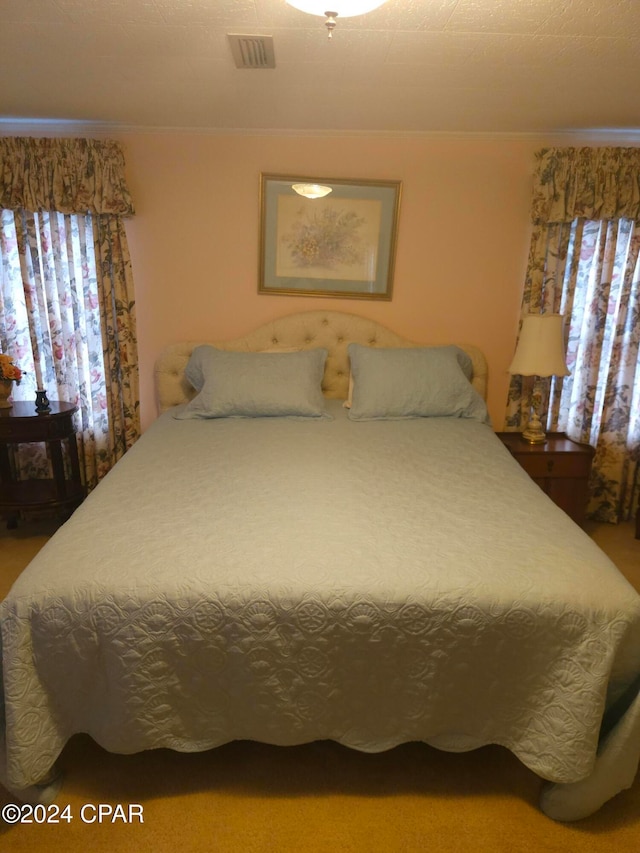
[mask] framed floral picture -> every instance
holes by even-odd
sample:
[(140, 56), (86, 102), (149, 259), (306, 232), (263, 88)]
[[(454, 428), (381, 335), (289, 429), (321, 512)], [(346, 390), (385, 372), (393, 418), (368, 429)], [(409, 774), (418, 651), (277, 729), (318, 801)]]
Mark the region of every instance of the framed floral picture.
[(259, 293), (390, 300), (392, 296), (394, 266), (401, 188), (400, 181), (370, 181), (270, 175), (262, 174), (261, 180), (260, 207), (261, 211)]

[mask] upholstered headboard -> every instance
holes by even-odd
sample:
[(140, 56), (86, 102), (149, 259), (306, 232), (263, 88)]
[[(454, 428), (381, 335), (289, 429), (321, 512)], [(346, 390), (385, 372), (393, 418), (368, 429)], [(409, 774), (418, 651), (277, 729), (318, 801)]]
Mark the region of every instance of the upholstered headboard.
[[(351, 342), (378, 347), (411, 347), (427, 345), (402, 338), (377, 322), (353, 314), (334, 311), (313, 310), (282, 317), (259, 327), (244, 337), (223, 341), (204, 341), (177, 343), (167, 346), (157, 359), (155, 370), (157, 401), (160, 412), (191, 399), (195, 393), (184, 377), (184, 370), (194, 347), (207, 343), (223, 350), (253, 352), (276, 348), (308, 349), (322, 347), (328, 350), (323, 385), (324, 395), (329, 398), (347, 399), (350, 368), (347, 347)], [(487, 365), (483, 353), (475, 346), (458, 344), (471, 357), (473, 365), (473, 386), (486, 399)]]

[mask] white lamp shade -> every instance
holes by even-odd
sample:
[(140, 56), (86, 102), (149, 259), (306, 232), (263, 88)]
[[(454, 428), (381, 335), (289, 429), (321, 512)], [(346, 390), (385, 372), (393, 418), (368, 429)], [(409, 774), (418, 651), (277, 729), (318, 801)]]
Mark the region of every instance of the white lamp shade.
[(289, 5), (301, 11), (322, 17), (325, 17), (329, 11), (334, 14), (336, 14), (341, 18), (351, 17), (367, 13), (381, 6), (387, 0), (321, 0), (321, 3), (316, 0), (285, 0)]
[(569, 374), (564, 355), (564, 316), (560, 314), (529, 314), (524, 317), (516, 350), (508, 372), (517, 375), (546, 377), (551, 376), (564, 376)]

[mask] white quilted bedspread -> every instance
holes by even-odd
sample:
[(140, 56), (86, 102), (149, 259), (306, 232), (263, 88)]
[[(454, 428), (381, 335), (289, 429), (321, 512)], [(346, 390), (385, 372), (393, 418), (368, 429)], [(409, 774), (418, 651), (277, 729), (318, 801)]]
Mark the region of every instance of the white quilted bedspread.
[(190, 752), (244, 738), (281, 745), (329, 738), (370, 752), (418, 739), (450, 750), (494, 743), (505, 745), (542, 778), (568, 784), (584, 779), (593, 772), (603, 709), (640, 673), (640, 598), (596, 545), (531, 482), (487, 426), (459, 418), (355, 423), (332, 401), (333, 420), (175, 420), (170, 411), (160, 418), (36, 557), (1, 606), (5, 727), (2, 761), (7, 785), (16, 792), (44, 778), (70, 735), (85, 731), (109, 751), (127, 753), (160, 746)]

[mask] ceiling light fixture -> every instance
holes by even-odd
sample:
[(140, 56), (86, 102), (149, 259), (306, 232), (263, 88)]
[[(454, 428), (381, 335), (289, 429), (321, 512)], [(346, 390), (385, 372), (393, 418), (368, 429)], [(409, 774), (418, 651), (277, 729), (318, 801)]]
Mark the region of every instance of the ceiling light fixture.
[[(328, 31), (328, 37), (332, 39), (332, 33), (336, 26), (338, 16), (345, 18), (361, 15), (374, 10), (383, 4), (387, 0), (285, 0), (289, 5), (304, 12), (326, 18), (325, 25)], [(332, 6), (336, 11), (326, 11), (327, 6)]]
[(331, 193), (333, 188), (323, 185), (308, 183), (298, 183), (292, 185), (292, 189), (298, 194), (307, 198), (314, 199), (321, 198)]

